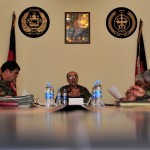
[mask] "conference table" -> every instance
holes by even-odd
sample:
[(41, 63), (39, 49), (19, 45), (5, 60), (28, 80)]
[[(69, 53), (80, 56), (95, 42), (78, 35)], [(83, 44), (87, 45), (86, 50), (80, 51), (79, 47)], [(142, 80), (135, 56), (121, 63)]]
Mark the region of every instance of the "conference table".
[(64, 106), (55, 106), (48, 108), (38, 105), (35, 107), (22, 106), (14, 107), (0, 107), (0, 149), (50, 149), (79, 150), (85, 149), (83, 150), (112, 149), (116, 150), (125, 149), (149, 149), (150, 143), (150, 107), (129, 107), (127, 108), (114, 106), (96, 107), (88, 106), (84, 105)]

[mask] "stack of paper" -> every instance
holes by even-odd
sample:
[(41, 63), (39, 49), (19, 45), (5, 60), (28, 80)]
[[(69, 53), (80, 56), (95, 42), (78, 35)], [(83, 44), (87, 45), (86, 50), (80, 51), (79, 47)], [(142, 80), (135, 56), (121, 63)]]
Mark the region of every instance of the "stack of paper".
[(34, 96), (32, 95), (24, 95), (26, 96), (22, 96), (10, 97), (0, 97), (0, 101), (7, 101), (5, 102), (9, 101), (13, 101), (18, 103), (18, 105), (32, 105), (30, 104), (34, 103)]

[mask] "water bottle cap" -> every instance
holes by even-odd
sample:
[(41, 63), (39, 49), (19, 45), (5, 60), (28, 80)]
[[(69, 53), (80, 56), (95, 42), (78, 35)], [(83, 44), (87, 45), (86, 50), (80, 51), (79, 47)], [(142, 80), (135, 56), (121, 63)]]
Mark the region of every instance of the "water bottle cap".
[(67, 90), (65, 87), (63, 91), (66, 92)]
[(99, 84), (100, 84), (100, 80), (96, 80), (96, 83)]
[(46, 86), (47, 84), (47, 86), (51, 86), (50, 83), (51, 82), (47, 82)]

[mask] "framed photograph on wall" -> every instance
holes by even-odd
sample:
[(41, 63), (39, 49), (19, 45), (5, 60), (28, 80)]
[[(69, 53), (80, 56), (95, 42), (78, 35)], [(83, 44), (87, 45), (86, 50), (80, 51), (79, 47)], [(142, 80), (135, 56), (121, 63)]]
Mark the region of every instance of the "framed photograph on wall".
[(90, 42), (90, 12), (65, 12), (65, 43), (68, 44), (89, 44)]

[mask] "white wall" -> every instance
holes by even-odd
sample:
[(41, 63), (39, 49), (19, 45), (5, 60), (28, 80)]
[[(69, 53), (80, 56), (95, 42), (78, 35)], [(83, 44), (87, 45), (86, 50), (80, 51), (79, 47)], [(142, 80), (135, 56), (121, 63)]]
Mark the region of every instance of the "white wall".
[[(137, 37), (139, 24), (139, 20), (141, 17), (144, 23), (143, 28), (143, 34), (148, 65), (150, 67), (150, 46), (149, 42), (150, 28), (150, 19), (149, 14), (150, 4), (150, 0), (120, 0), (122, 1), (114, 0), (62, 0), (28, 0), (30, 1), (22, 0), (0, 0), (0, 21), (1, 19), (0, 28), (0, 48), (1, 52), (0, 59), (0, 64), (6, 61), (8, 52), (10, 32), (11, 22), (11, 16), (14, 10), (17, 16), (16, 27), (16, 35), (17, 61), (21, 68), (20, 74), (17, 81), (19, 95), (24, 88), (29, 92), (35, 95), (35, 98), (39, 98), (44, 102), (44, 90), (46, 81), (50, 81), (56, 89), (62, 85), (67, 84), (66, 79), (66, 73), (72, 70), (78, 72), (80, 78), (79, 83), (85, 86), (90, 90), (92, 89), (93, 83), (96, 79), (100, 79), (103, 87), (103, 96), (104, 102), (113, 102), (114, 100), (112, 96), (110, 96), (106, 89), (113, 85), (117, 85), (122, 94), (134, 82), (134, 74), (136, 51)], [(64, 44), (64, 13), (69, 12), (90, 12), (91, 16), (91, 44)], [(18, 20), (19, 16), (24, 9), (34, 6), (40, 7), (46, 11), (50, 18), (50, 27), (46, 34), (38, 38), (30, 38), (23, 35), (18, 26)], [(118, 7), (126, 7), (133, 11), (138, 19), (138, 26), (135, 32), (130, 37), (123, 39), (116, 38), (109, 33), (106, 27), (106, 17), (110, 11)]]

